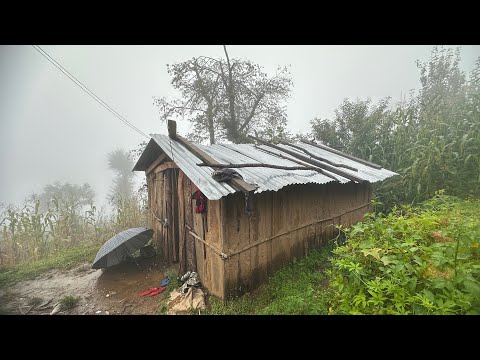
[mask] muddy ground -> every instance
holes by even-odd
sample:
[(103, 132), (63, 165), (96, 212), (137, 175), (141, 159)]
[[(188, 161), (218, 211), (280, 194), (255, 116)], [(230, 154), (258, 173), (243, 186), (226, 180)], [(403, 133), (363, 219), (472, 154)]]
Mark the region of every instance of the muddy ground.
[[(3, 314), (26, 314), (31, 315), (50, 314), (63, 297), (69, 296), (80, 297), (79, 301), (75, 307), (69, 310), (62, 310), (58, 314), (83, 315), (115, 315), (138, 314), (158, 314), (161, 300), (165, 299), (167, 291), (158, 295), (142, 297), (138, 294), (152, 287), (158, 287), (164, 276), (166, 268), (153, 260), (143, 259), (141, 271), (135, 263), (124, 263), (111, 268), (96, 270), (91, 268), (91, 264), (86, 263), (69, 270), (52, 270), (42, 274), (33, 280), (23, 281), (11, 286), (0, 289), (0, 309)], [(176, 280), (172, 278), (170, 286), (175, 286)]]

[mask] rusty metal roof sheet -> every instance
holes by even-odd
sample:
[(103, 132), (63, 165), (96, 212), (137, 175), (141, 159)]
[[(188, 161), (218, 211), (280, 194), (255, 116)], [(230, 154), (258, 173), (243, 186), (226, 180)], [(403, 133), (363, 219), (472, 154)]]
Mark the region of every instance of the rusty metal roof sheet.
[[(214, 180), (211, 175), (214, 169), (206, 166), (198, 166), (202, 161), (189, 151), (181, 144), (164, 135), (156, 134), (150, 134), (155, 144), (151, 140), (135, 166), (134, 170), (145, 170), (162, 151), (166, 153), (202, 192), (209, 200), (217, 200), (226, 195), (237, 191), (226, 183)], [(288, 166), (300, 166), (297, 158), (294, 162), (291, 155), (271, 148), (265, 145), (241, 144), (217, 144), (206, 146), (197, 144), (198, 147), (219, 162), (229, 164), (261, 163)], [(256, 194), (265, 191), (277, 191), (288, 185), (312, 183), (324, 184), (335, 180), (314, 170), (288, 170), (263, 167), (247, 167), (235, 169), (243, 178), (246, 182), (257, 185)], [(377, 169), (361, 163), (305, 143), (294, 144), (316, 155), (333, 162), (354, 167), (359, 171), (350, 170), (342, 167), (342, 171), (359, 177), (364, 180), (372, 183), (383, 180), (397, 174), (386, 169)], [(347, 178), (325, 171), (342, 183), (350, 182)], [(287, 145), (277, 145), (279, 146), (306, 156), (303, 152)], [(267, 150), (282, 155), (284, 159), (261, 150)]]

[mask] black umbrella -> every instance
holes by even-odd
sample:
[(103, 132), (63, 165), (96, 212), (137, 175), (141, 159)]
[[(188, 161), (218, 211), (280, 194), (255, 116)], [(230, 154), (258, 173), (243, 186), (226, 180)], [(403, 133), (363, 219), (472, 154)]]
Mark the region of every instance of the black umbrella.
[(123, 261), (133, 253), (143, 247), (149, 241), (153, 234), (153, 230), (142, 227), (137, 228), (130, 228), (119, 233), (107, 241), (105, 243), (98, 252), (92, 265), (92, 269), (106, 268), (120, 263)]

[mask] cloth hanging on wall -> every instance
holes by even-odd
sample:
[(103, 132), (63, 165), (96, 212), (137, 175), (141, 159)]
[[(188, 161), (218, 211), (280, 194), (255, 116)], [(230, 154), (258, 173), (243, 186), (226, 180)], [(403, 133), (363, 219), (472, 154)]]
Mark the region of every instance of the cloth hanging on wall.
[(206, 212), (207, 204), (207, 199), (200, 190), (196, 190), (191, 196), (191, 200), (192, 199), (196, 200), (195, 208), (195, 212), (197, 213), (201, 213)]

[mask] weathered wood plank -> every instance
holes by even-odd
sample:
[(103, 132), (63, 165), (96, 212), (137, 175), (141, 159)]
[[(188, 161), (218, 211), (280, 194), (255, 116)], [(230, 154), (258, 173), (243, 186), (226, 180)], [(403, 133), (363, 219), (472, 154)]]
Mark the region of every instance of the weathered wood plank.
[(179, 246), (178, 250), (179, 256), (179, 274), (183, 274), (187, 271), (186, 248), (186, 242), (185, 219), (185, 207), (186, 201), (185, 197), (184, 184), (185, 183), (184, 178), (185, 177), (184, 173), (180, 169), (178, 179), (178, 185), (177, 189), (178, 195), (178, 219), (179, 241)]
[(146, 169), (145, 173), (148, 174), (153, 170), (163, 161), (167, 158), (167, 155), (165, 153), (161, 153), (158, 158)]
[[(223, 296), (223, 261), (217, 253), (208, 247), (204, 248), (206, 256), (206, 278), (204, 279), (204, 283), (211, 293), (218, 295)], [(221, 249), (221, 240), (219, 235), (220, 227), (219, 220), (220, 204), (221, 200), (217, 200), (215, 201), (208, 201), (207, 210), (204, 219), (205, 241), (218, 249)]]
[(168, 224), (164, 227), (167, 229), (164, 244), (165, 242), (165, 252), (166, 254), (165, 259), (168, 264), (172, 262), (172, 230), (173, 226), (172, 205), (172, 184), (171, 179), (167, 171), (164, 178), (165, 188), (165, 200), (166, 204), (165, 213), (165, 217)]
[[(164, 219), (164, 208), (165, 204), (164, 193), (164, 178), (163, 174), (155, 174), (155, 179), (154, 183), (156, 196), (154, 208), (159, 219)], [(157, 220), (155, 228), (157, 232), (157, 249), (161, 251), (164, 257), (163, 247), (164, 241), (164, 228), (163, 223)]]
[(158, 173), (164, 171), (168, 169), (178, 169), (178, 167), (175, 162), (166, 162), (156, 167), (153, 172)]
[[(185, 175), (184, 180), (185, 184), (184, 185), (185, 207), (185, 222), (190, 228), (194, 229), (193, 212), (193, 208), (191, 196), (193, 192), (192, 185), (191, 181)], [(186, 230), (186, 250), (187, 270), (193, 271), (197, 271), (196, 251), (195, 246), (195, 240), (191, 234)]]
[(350, 159), (361, 163), (368, 166), (372, 167), (376, 169), (382, 169), (382, 166), (373, 163), (356, 157), (345, 153), (340, 151), (326, 146), (321, 144), (315, 143), (311, 141), (305, 140), (300, 140), (303, 142), (319, 148), (333, 153)]
[(322, 169), (328, 170), (328, 171), (346, 178), (350, 180), (359, 182), (363, 182), (364, 180), (358, 176), (352, 175), (327, 164), (321, 162), (298, 153), (298, 152), (280, 147), (258, 138), (252, 136), (248, 136), (263, 144), (276, 149), (283, 152), (295, 157), (310, 164), (312, 164)]
[[(200, 276), (201, 280), (204, 281), (205, 274), (205, 270), (204, 268), (205, 264), (204, 253), (204, 244), (199, 241), (195, 240), (195, 252), (196, 260), (197, 272)], [(204, 232), (203, 227), (202, 214), (193, 212), (193, 226), (194, 232), (204, 239)], [(199, 190), (197, 186), (192, 183), (192, 193)], [(192, 209), (195, 206), (194, 201), (192, 201)]]
[(317, 168), (312, 166), (304, 165), (306, 166), (284, 166), (271, 164), (257, 163), (232, 164), (212, 164), (200, 163), (196, 166), (202, 166), (216, 168), (234, 168), (257, 167), (262, 167), (278, 169), (289, 170), (317, 170)]
[(178, 221), (178, 189), (177, 191), (178, 183), (177, 169), (172, 169), (168, 171), (170, 171), (170, 175), (172, 183), (172, 215), (173, 219), (172, 234), (172, 258), (173, 262), (178, 262), (178, 258), (179, 250), (178, 252), (179, 242), (179, 236), (178, 232), (179, 228)]
[[(239, 222), (240, 231), (237, 234), (238, 241), (237, 250), (249, 245), (250, 243), (250, 236), (249, 217), (245, 216), (244, 205), (244, 198), (242, 193), (238, 193), (235, 202), (237, 218)], [(243, 294), (250, 287), (251, 273), (251, 249), (249, 249), (240, 253), (239, 264), (240, 278), (241, 282), (240, 283), (239, 294)]]
[[(262, 275), (261, 277), (260, 250), (260, 246), (253, 246), (250, 250), (250, 254), (251, 262), (250, 267), (249, 286), (249, 290), (255, 287), (261, 283)], [(248, 216), (249, 236), (249, 245), (258, 241), (259, 225), (259, 204), (258, 206), (259, 196), (257, 195), (252, 195), (255, 197), (253, 202), (254, 206), (253, 210), (250, 216)]]
[[(256, 199), (257, 207), (257, 224), (258, 228), (257, 235), (257, 240), (269, 238), (271, 235), (271, 223), (272, 219), (271, 204), (272, 191), (267, 191), (259, 194)], [(265, 242), (258, 245), (258, 263), (257, 267), (254, 271), (256, 272), (255, 277), (257, 278), (258, 284), (260, 284), (266, 281), (268, 277), (268, 267), (267, 250), (270, 246), (269, 242)]]

